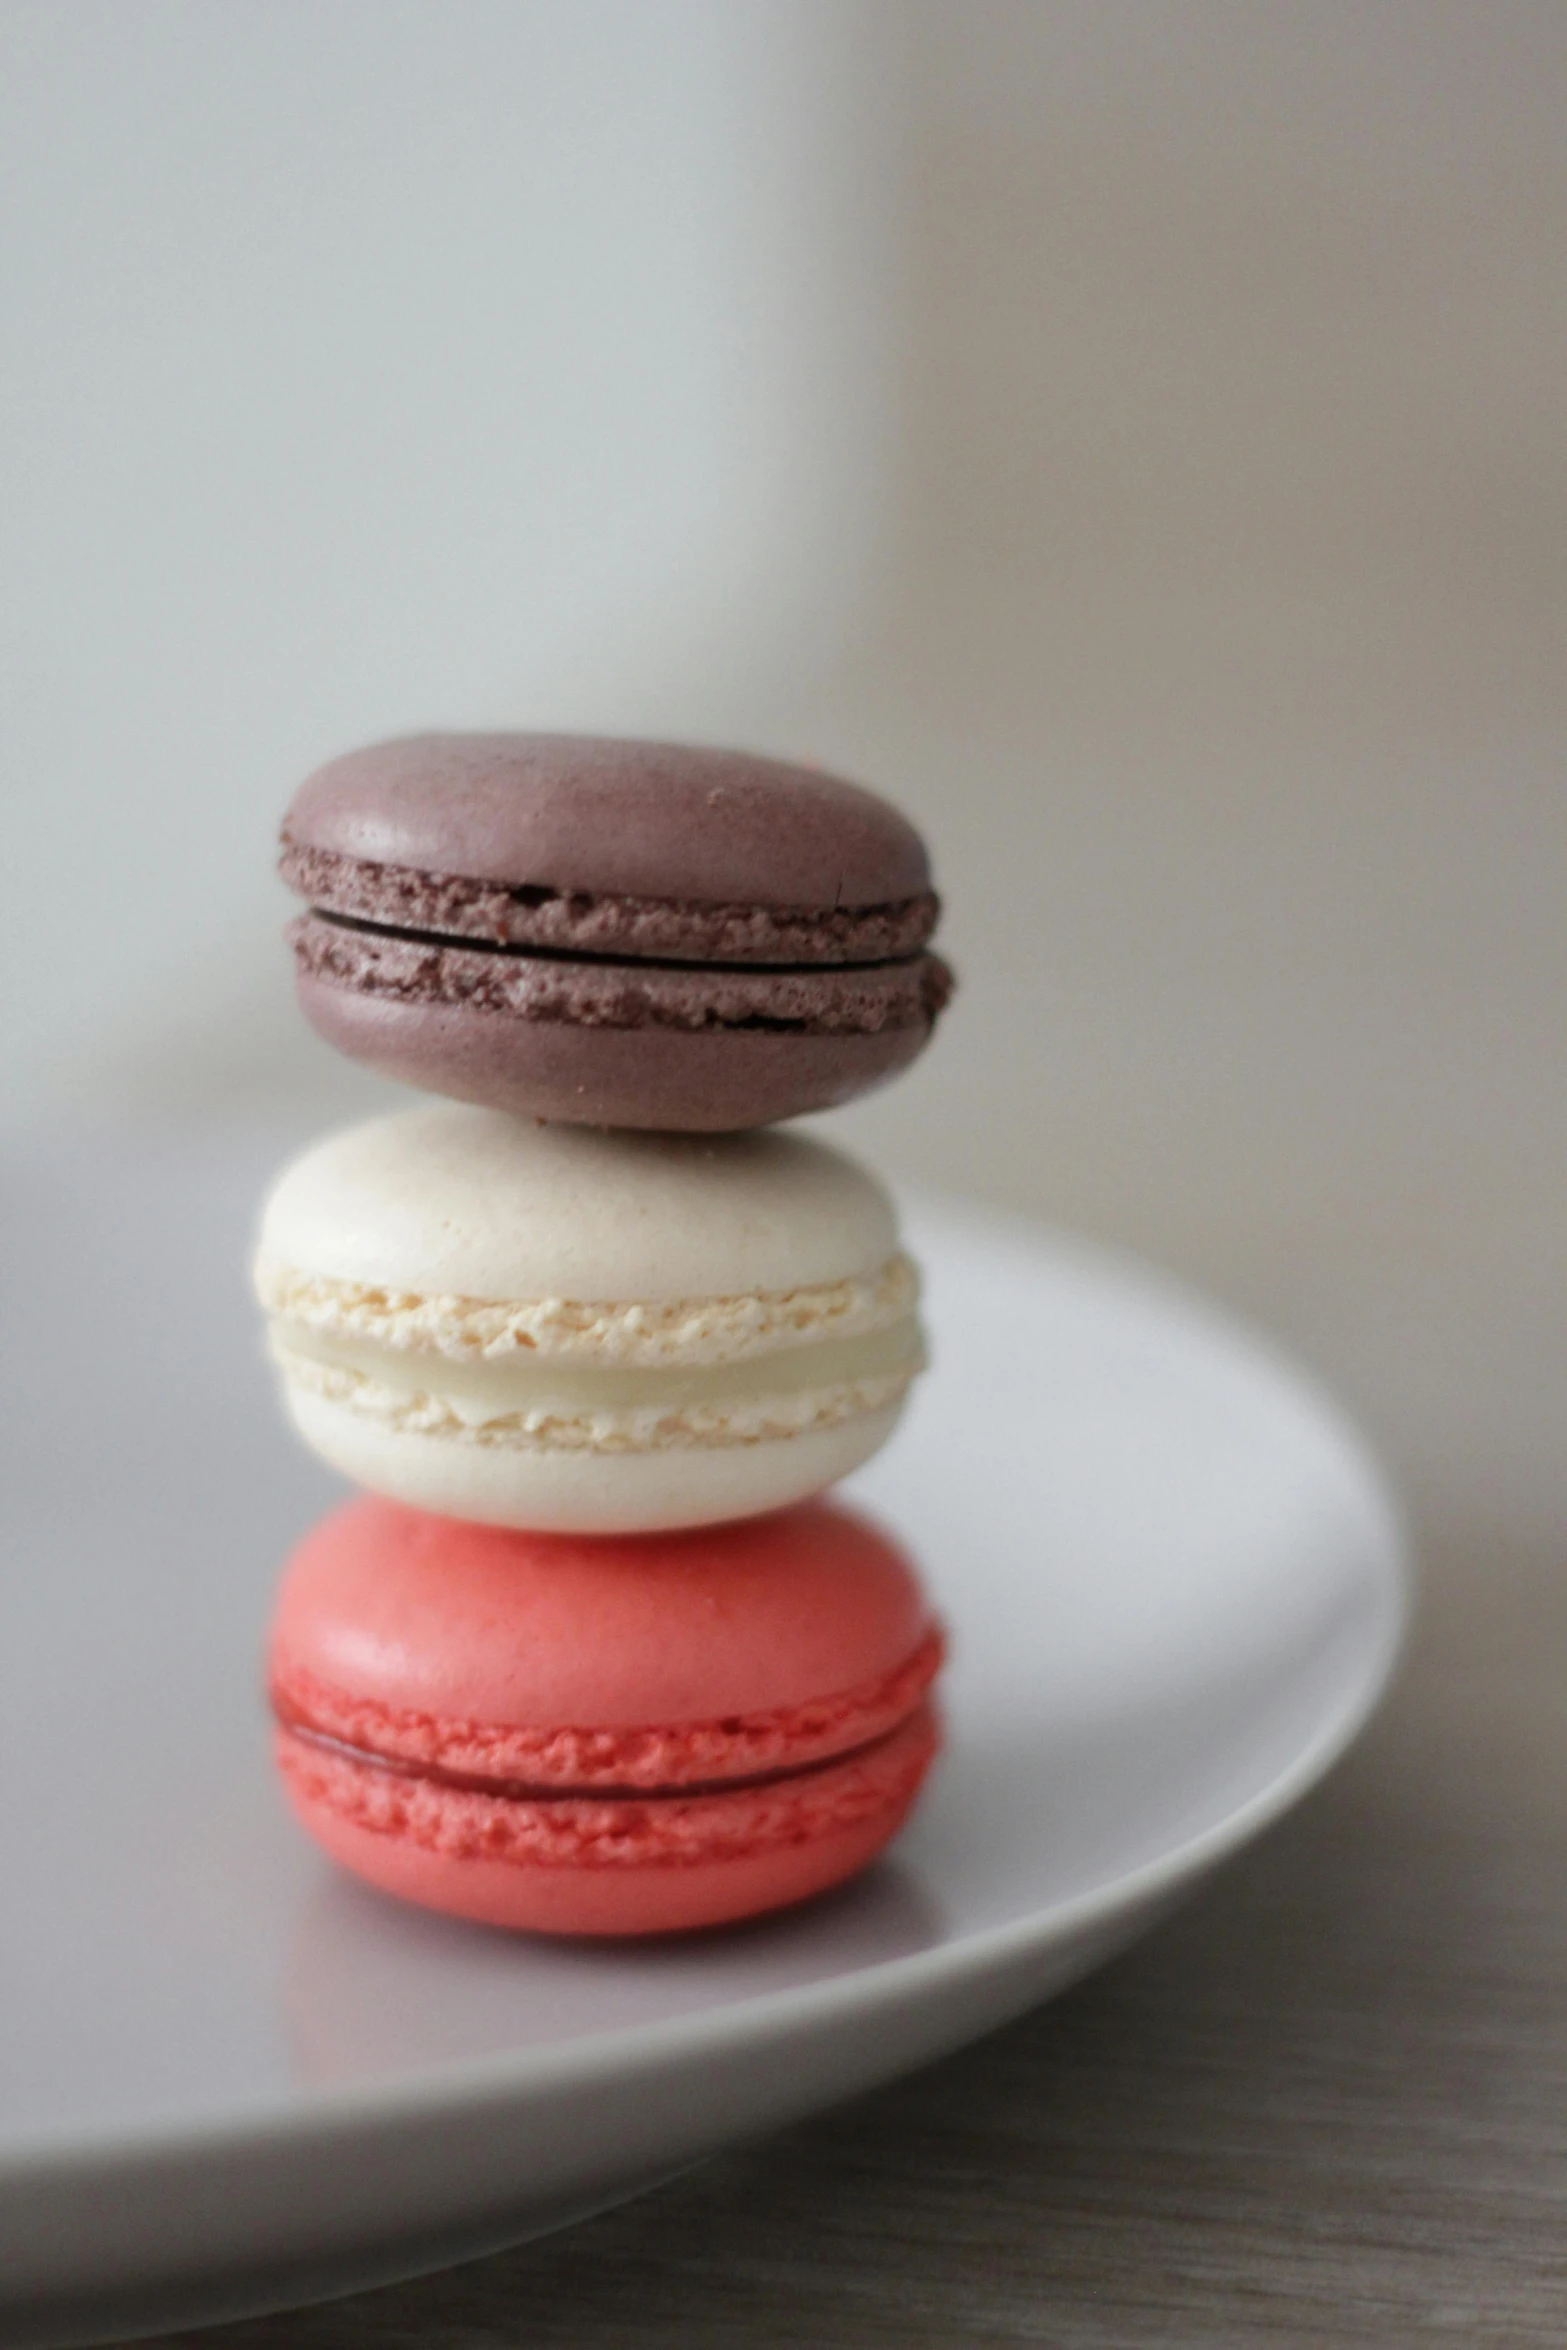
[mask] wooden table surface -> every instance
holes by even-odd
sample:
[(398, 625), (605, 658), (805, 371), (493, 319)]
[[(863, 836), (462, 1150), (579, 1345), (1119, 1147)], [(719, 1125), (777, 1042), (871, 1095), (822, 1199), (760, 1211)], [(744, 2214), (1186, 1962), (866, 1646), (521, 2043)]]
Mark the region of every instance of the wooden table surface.
[(811, 2350), (913, 2344), (1183, 2345), (1560, 2345), (1567, 2340), (1567, 1699), (1567, 1558), (1513, 1508), (1464, 1515), (1454, 1502), (1423, 1530), (1425, 1602), (1406, 1669), (1382, 1717), (1323, 1789), (1144, 1944), (1062, 1999), (927, 2071), (559, 2236), (456, 2271), (313, 2309), (184, 2337), (225, 2350), (389, 2350), (406, 2345), (559, 2345), (561, 2350)]

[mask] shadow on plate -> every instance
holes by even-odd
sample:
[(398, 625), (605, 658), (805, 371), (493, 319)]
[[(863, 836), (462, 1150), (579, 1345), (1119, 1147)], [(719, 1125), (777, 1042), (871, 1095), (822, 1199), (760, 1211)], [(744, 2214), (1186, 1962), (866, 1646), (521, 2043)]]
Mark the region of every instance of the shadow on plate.
[(945, 1938), (946, 1921), (922, 1880), (897, 1859), (879, 1862), (855, 1882), (773, 1917), (723, 1929), (625, 1944), (532, 1938), (441, 1917), (393, 1901), (337, 1873), (324, 1871), (302, 1903), (289, 1956), (284, 2005), (291, 2067), (301, 2086), (331, 2087), (505, 2055), (586, 2036), (644, 2026), (837, 1976), (925, 1949)]

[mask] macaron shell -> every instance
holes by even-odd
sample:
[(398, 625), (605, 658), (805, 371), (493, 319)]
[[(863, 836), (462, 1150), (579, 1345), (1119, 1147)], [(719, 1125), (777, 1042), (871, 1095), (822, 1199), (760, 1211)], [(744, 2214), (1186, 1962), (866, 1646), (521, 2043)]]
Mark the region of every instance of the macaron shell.
[(375, 1705), (460, 1722), (540, 1728), (699, 1724), (803, 1705), (868, 1683), (899, 1668), (930, 1633), (930, 1616), (916, 1577), (899, 1547), (871, 1521), (839, 1504), (819, 1501), (709, 1531), (598, 1540), (503, 1531), (414, 1511), (366, 1495), (330, 1514), (295, 1549), (280, 1588), (271, 1641), (272, 1671), (283, 1678), (303, 1673)]
[[(787, 1781), (762, 1804), (745, 1794), (687, 1800), (646, 1799), (633, 1834), (602, 1840), (598, 1860), (524, 1858), (536, 1828), (546, 1849), (565, 1841), (546, 1816), (560, 1805), (515, 1803), (515, 1821), (504, 1818), (505, 1804), (424, 1783), (417, 1785), (311, 1753), (283, 1732), (278, 1756), (287, 1793), (300, 1821), (335, 1861), (385, 1892), (446, 1914), (516, 1930), (565, 1935), (631, 1936), (724, 1924), (789, 1905), (851, 1877), (891, 1840), (907, 1817), (938, 1746), (934, 1712), (927, 1706), (871, 1756), (854, 1758), (806, 1777), (790, 1833)], [(747, 1849), (746, 1821), (753, 1814), (763, 1822), (754, 1847)], [(664, 1814), (668, 1814), (668, 1857), (656, 1858)], [(601, 1818), (619, 1806), (584, 1807)]]
[(819, 772), (738, 752), (586, 736), (430, 734), (358, 749), (318, 770), (299, 790), (285, 818), (284, 840), (377, 864), (507, 884), (680, 901), (813, 908), (897, 902), (929, 889), (929, 868), (920, 836), (895, 809), (869, 791)]
[(842, 1105), (896, 1078), (924, 1049), (932, 1033), (930, 1020), (855, 1034), (760, 1028), (612, 1028), (525, 1019), (470, 1007), (359, 993), (300, 969), (295, 981), (304, 1016), (329, 1045), (357, 1062), (410, 1087), (534, 1118), (590, 1127), (707, 1134), (741, 1132)]
[(776, 1292), (867, 1275), (897, 1250), (896, 1216), (884, 1188), (855, 1162), (817, 1142), (777, 1134), (717, 1136), (601, 1133), (590, 1127), (542, 1125), (495, 1110), (438, 1102), (340, 1130), (293, 1160), (265, 1204), (258, 1253), (262, 1264), (405, 1292), (497, 1300), (553, 1298), (638, 1302)]
[(288, 1383), (284, 1396), (293, 1426), (311, 1450), (355, 1484), (415, 1508), (492, 1527), (589, 1534), (635, 1533), (711, 1525), (770, 1512), (817, 1494), (868, 1461), (894, 1431), (902, 1407), (864, 1412), (839, 1423), (768, 1441), (618, 1453), (476, 1444), (386, 1425), (328, 1397)]

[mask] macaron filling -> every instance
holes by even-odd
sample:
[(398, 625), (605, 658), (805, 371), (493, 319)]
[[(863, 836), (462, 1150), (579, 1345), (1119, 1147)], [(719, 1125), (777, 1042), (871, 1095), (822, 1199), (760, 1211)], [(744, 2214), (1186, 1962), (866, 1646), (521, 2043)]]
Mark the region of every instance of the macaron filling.
[(769, 1297), (662, 1302), (642, 1309), (562, 1301), (499, 1301), (398, 1297), (264, 1267), (258, 1275), (273, 1357), (294, 1389), (408, 1432), (488, 1445), (616, 1452), (765, 1442), (897, 1408), (925, 1360), (912, 1267), (900, 1256), (865, 1280)]
[(396, 1003), (443, 1006), (590, 1029), (757, 1030), (829, 1036), (928, 1028), (951, 995), (951, 973), (939, 957), (922, 951), (905, 958), (858, 961), (843, 957), (770, 966), (694, 958), (614, 959), (605, 954), (436, 936), (313, 910), (288, 929), (301, 979)]
[(806, 1843), (907, 1807), (929, 1767), (939, 1741), (934, 1710), (923, 1698), (911, 1714), (884, 1735), (848, 1752), (749, 1778), (655, 1789), (557, 1788), (453, 1774), (341, 1745), (293, 1722), (280, 1722), (277, 1737), (278, 1764), (295, 1797), (308, 1806), (321, 1806), (353, 1825), (451, 1858), (499, 1860), (522, 1866), (567, 1867), (698, 1866)]
[(470, 1441), (636, 1450), (684, 1444), (751, 1443), (828, 1425), (898, 1404), (924, 1361), (918, 1328), (912, 1320), (890, 1331), (788, 1352), (769, 1359), (690, 1371), (581, 1369), (540, 1362), (471, 1365), (429, 1361), (279, 1323), (270, 1334), (274, 1360), (296, 1385), (360, 1413), (411, 1429)]

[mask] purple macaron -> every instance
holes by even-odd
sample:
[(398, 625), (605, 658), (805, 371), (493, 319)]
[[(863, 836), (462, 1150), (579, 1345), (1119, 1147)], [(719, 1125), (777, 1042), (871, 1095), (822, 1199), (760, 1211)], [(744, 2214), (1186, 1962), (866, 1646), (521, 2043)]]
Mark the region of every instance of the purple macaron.
[(421, 1089), (540, 1118), (581, 1124), (692, 1131), (747, 1128), (842, 1103), (895, 1075), (919, 1054), (953, 985), (946, 965), (927, 948), (939, 911), (921, 838), (899, 813), (872, 793), (816, 771), (739, 753), (579, 736), (445, 734), (409, 738), (354, 752), (318, 770), (298, 791), (284, 822), (281, 873), (310, 909), (291, 928), (302, 1007), (318, 1032), (350, 1057)]

